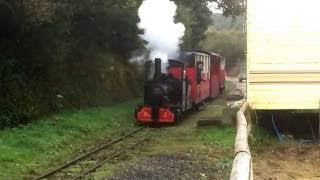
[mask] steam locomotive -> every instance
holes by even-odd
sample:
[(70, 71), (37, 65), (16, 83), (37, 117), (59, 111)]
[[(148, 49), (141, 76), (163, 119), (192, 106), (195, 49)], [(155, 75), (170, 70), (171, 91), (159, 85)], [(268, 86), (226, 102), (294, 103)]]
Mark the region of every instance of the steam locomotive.
[(176, 59), (169, 59), (166, 73), (162, 73), (162, 64), (161, 59), (157, 58), (154, 62), (150, 61), (145, 63), (145, 76), (144, 99), (144, 103), (135, 110), (135, 118), (138, 123), (147, 124), (173, 124), (179, 120), (184, 113), (194, 108), (198, 108), (204, 104), (209, 100), (214, 98), (225, 89), (225, 63), (224, 58), (217, 54), (204, 51), (194, 51), (183, 53)]

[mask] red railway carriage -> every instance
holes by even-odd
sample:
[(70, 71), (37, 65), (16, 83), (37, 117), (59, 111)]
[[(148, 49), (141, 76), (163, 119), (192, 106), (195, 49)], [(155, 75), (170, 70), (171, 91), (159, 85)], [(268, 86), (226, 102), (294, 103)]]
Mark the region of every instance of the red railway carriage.
[[(216, 93), (222, 92), (225, 88), (225, 79), (226, 75), (225, 68), (225, 58), (215, 53), (208, 52), (204, 52), (208, 54), (209, 54), (212, 60), (211, 61), (211, 67), (213, 70), (212, 72), (213, 78), (211, 78), (211, 85), (212, 87), (211, 96), (214, 97), (218, 94)], [(218, 85), (217, 83), (218, 83), (220, 84)], [(219, 89), (216, 88), (219, 87)], [(220, 65), (220, 69), (219, 67)], [(220, 81), (218, 82), (216, 81)]]
[(224, 70), (224, 59), (219, 55), (203, 51), (195, 51), (181, 54), (177, 61), (173, 59), (168, 60), (168, 65), (166, 74), (161, 72), (161, 59), (156, 59), (154, 64), (150, 61), (146, 62), (146, 78), (144, 94), (144, 104), (135, 110), (135, 117), (138, 123), (164, 123), (169, 124), (174, 123), (187, 111), (202, 105), (207, 101), (217, 96), (224, 88), (225, 71)]

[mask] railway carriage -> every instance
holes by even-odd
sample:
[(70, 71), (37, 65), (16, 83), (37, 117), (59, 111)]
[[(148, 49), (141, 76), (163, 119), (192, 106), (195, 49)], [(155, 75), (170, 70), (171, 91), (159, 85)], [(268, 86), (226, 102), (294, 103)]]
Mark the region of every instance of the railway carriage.
[(196, 51), (192, 52), (182, 53), (178, 59), (169, 59), (166, 73), (162, 73), (162, 67), (161, 59), (155, 59), (154, 64), (151, 60), (145, 63), (145, 73), (144, 104), (138, 107), (135, 111), (135, 117), (137, 122), (145, 124), (154, 124), (158, 123), (163, 124), (172, 124), (181, 118), (184, 113), (194, 108), (197, 108), (203, 105), (209, 100), (215, 98), (224, 88), (225, 75), (224, 66), (224, 60), (220, 55), (213, 53), (202, 51)]

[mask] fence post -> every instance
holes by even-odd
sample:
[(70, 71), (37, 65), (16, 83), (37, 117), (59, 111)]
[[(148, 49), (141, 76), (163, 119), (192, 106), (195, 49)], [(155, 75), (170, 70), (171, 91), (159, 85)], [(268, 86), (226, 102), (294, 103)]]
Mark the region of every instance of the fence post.
[(241, 107), (239, 111), (237, 112), (236, 121), (236, 128), (237, 132), (235, 140), (235, 157), (233, 163), (232, 172), (231, 170), (230, 180), (252, 180), (253, 178), (253, 174), (252, 159), (250, 149), (248, 143), (248, 138), (250, 134), (251, 130), (251, 123), (250, 116), (248, 120), (247, 120), (245, 115), (249, 106), (248, 102), (244, 102)]

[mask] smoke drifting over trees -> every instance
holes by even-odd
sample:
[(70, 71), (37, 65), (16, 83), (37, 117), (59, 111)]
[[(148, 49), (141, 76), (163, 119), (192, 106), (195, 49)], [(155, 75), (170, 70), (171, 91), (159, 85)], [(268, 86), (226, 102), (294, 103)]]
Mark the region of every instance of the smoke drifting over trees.
[(166, 61), (170, 57), (176, 56), (179, 50), (179, 46), (180, 40), (183, 37), (185, 29), (184, 25), (181, 23), (175, 23), (174, 21), (177, 7), (174, 2), (167, 0), (145, 0), (139, 9), (139, 14), (140, 20), (139, 27), (145, 30), (144, 34), (141, 37), (148, 42), (147, 47), (151, 52), (151, 58), (153, 59), (159, 57)]

